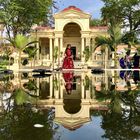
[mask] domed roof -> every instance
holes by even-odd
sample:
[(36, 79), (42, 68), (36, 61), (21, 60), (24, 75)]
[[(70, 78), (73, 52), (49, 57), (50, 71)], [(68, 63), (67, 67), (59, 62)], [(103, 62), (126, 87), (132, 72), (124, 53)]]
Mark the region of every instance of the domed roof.
[(76, 11), (83, 12), (83, 11), (75, 6), (70, 6), (62, 10), (63, 11), (75, 10)]

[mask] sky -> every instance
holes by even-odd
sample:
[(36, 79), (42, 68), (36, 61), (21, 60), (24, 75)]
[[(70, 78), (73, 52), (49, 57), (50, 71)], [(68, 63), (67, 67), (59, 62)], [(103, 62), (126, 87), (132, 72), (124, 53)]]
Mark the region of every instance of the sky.
[(87, 13), (91, 14), (92, 16), (92, 18), (99, 18), (101, 17), (101, 13), (100, 10), (103, 6), (103, 2), (100, 0), (57, 0), (57, 4), (56, 4), (58, 8), (59, 9), (55, 11), (58, 12), (62, 10), (67, 7), (72, 5), (77, 7), (86, 12)]

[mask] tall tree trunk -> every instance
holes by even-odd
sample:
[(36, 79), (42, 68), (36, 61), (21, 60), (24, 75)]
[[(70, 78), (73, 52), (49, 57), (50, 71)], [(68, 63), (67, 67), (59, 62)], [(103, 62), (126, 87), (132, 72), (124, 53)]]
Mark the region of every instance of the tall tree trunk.
[(31, 69), (32, 67), (32, 58), (31, 60)]
[(34, 68), (35, 66), (35, 56), (33, 59), (34, 63)]
[(6, 24), (5, 28), (6, 26), (6, 31), (9, 38), (11, 40), (10, 30), (8, 26)]
[[(129, 15), (128, 19), (130, 24), (129, 23), (129, 28), (130, 36), (132, 34), (133, 26), (132, 27), (133, 22), (132, 24), (132, 17), (131, 19), (132, 15), (131, 9)], [(128, 43), (128, 48), (131, 52), (131, 44)], [(130, 41), (131, 41), (131, 40), (130, 39)]]
[(9, 66), (8, 66), (10, 70), (10, 56), (8, 56), (9, 58)]
[(117, 67), (117, 48), (116, 44), (114, 48), (115, 50), (114, 55), (115, 67), (116, 69)]
[(19, 66), (19, 70), (21, 67), (21, 49), (19, 52), (19, 62), (18, 60)]

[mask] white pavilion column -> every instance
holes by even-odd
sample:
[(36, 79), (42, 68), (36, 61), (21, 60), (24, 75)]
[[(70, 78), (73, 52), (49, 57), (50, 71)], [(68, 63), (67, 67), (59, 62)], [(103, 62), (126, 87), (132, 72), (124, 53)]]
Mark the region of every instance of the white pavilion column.
[(39, 55), (40, 57), (39, 50), (40, 50), (39, 47), (39, 38), (37, 38), (38, 43), (37, 44), (37, 62), (39, 59)]
[(86, 37), (86, 46), (89, 46), (90, 48), (90, 38), (88, 37)]
[[(57, 46), (58, 48), (58, 54), (59, 52), (59, 38), (57, 37), (55, 37), (54, 44), (54, 51)], [(56, 61), (57, 64), (59, 57), (59, 56), (58, 57)]]
[(90, 99), (90, 90), (86, 90), (86, 99)]
[(85, 60), (83, 55), (85, 54), (83, 54), (84, 50), (84, 46), (85, 42), (84, 41), (84, 37), (82, 37), (81, 43), (82, 41), (81, 48), (81, 57), (82, 55), (81, 59), (83, 63), (84, 61)]
[(108, 63), (108, 48), (106, 46), (105, 53), (105, 69), (107, 69)]
[(63, 99), (63, 93), (64, 85), (63, 78), (63, 74), (61, 73), (59, 77), (60, 81), (60, 99)]
[(50, 84), (50, 99), (52, 99), (53, 95), (53, 78), (54, 77), (50, 76), (50, 82), (49, 80)]
[[(60, 62), (62, 62), (62, 56), (61, 55), (63, 55), (63, 39), (61, 36), (60, 40)], [(62, 53), (62, 54), (61, 54), (61, 53)]]
[(84, 80), (84, 75), (82, 73), (81, 77), (82, 81), (81, 79), (81, 87), (82, 99), (84, 99), (85, 95), (85, 91), (84, 82), (85, 78)]
[(60, 85), (60, 99), (63, 99), (63, 85)]
[(112, 52), (112, 62), (111, 66), (114, 67), (115, 65), (115, 52)]
[[(90, 53), (92, 50), (90, 50), (91, 49), (90, 44), (91, 46), (90, 41), (90, 37), (86, 37), (86, 47), (89, 47), (89, 49)], [(91, 58), (91, 56), (90, 54), (88, 62), (89, 61), (93, 60)]]
[(55, 99), (59, 99), (59, 90), (54, 90), (54, 93)]
[(63, 50), (63, 38), (60, 38), (60, 52), (64, 51)]
[(36, 95), (39, 96), (39, 91), (40, 87), (39, 89), (40, 83), (40, 78), (37, 78), (37, 90)]
[(53, 48), (52, 42), (52, 38), (49, 38), (50, 48), (50, 61), (52, 62), (53, 57), (53, 53), (52, 46)]
[(107, 91), (108, 89), (108, 77), (107, 70), (105, 70), (105, 85)]
[[(59, 99), (60, 96), (59, 95), (60, 88), (59, 83), (58, 81), (57, 85), (58, 83), (57, 87), (58, 85), (58, 89), (54, 89), (54, 93), (55, 99)], [(59, 74), (56, 75), (57, 80), (59, 80)]]
[(58, 39), (58, 37), (55, 38), (54, 47), (56, 47), (57, 45), (57, 48), (59, 44)]
[(115, 84), (115, 71), (113, 71), (115, 70), (111, 71), (112, 75), (112, 83)]

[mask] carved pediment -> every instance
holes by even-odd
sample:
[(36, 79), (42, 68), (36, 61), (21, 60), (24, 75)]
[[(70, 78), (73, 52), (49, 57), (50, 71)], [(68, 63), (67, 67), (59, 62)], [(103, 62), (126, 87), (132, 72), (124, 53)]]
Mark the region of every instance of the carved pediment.
[(77, 9), (74, 7), (75, 8), (71, 7), (73, 8), (69, 7), (71, 8), (67, 8), (60, 12), (55, 14), (54, 16), (55, 20), (56, 18), (59, 19), (57, 18), (64, 19), (77, 18), (81, 18), (85, 19), (90, 18), (91, 15), (83, 12), (84, 11), (78, 10), (77, 11), (78, 7)]
[(66, 14), (64, 18), (80, 18), (80, 15), (72, 13), (68, 13), (70, 14)]
[(70, 130), (74, 130), (79, 128), (85, 123), (90, 122), (90, 118), (89, 117), (83, 118), (78, 117), (80, 118), (71, 118), (73, 117), (69, 118), (65, 118), (61, 117), (63, 118), (55, 118), (55, 122), (62, 124), (64, 127)]

